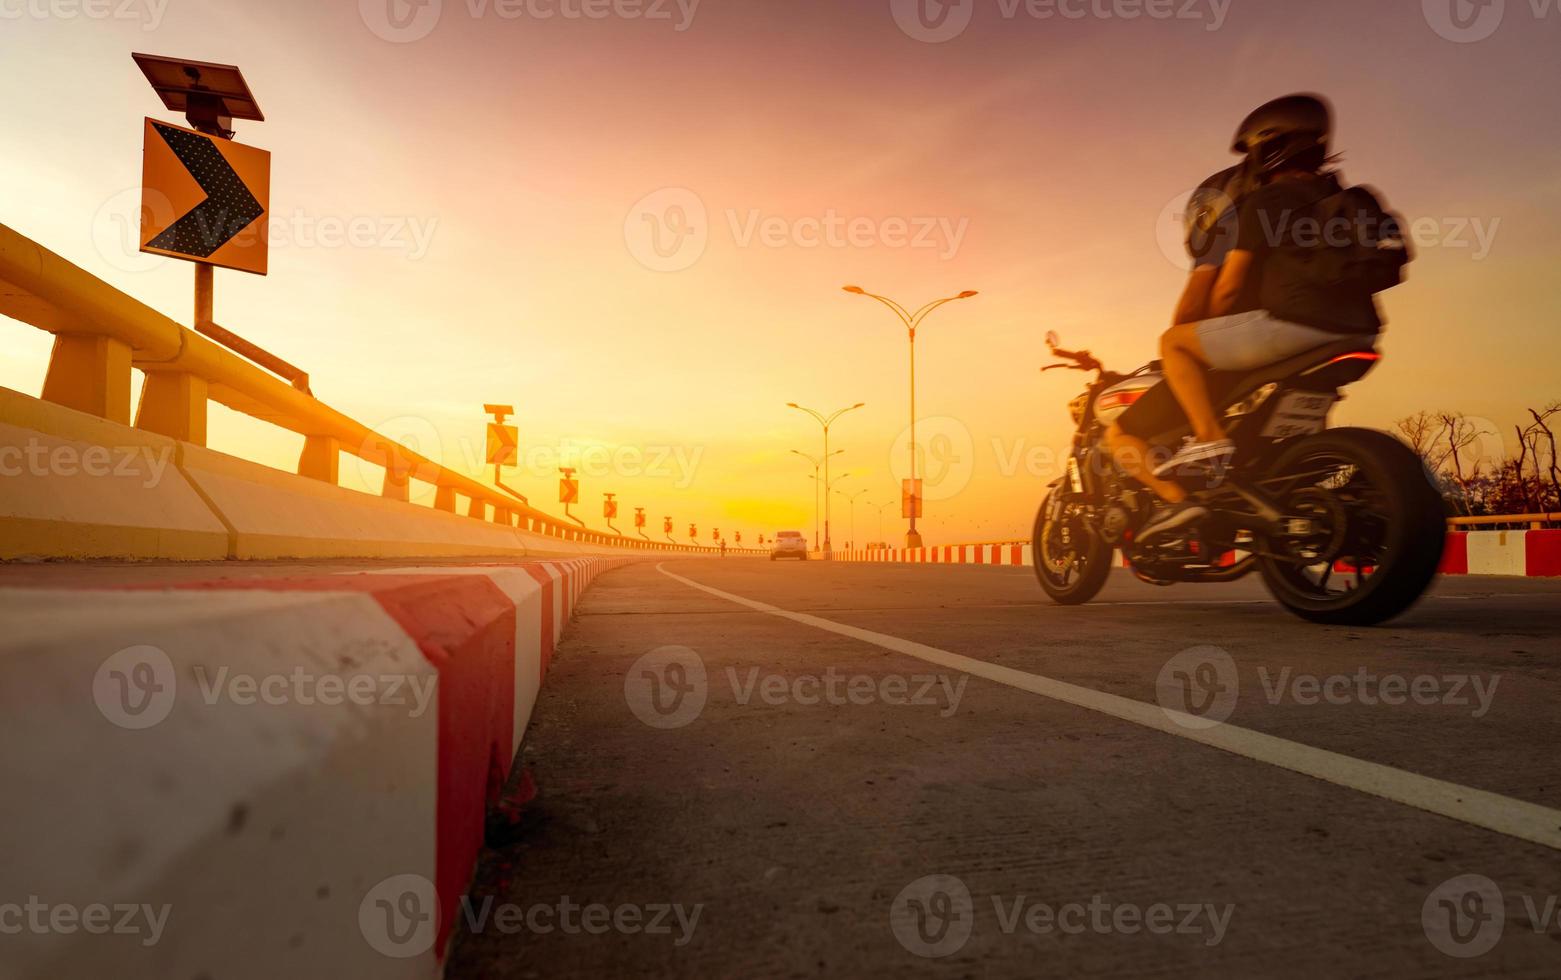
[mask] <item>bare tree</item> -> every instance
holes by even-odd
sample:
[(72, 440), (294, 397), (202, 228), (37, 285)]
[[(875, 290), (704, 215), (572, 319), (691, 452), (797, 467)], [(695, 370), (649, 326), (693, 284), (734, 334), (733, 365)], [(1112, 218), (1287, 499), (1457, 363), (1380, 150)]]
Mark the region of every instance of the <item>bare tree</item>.
[(1552, 487), (1558, 498), (1561, 498), (1561, 462), (1558, 462), (1556, 437), (1547, 420), (1561, 411), (1561, 402), (1553, 402), (1542, 411), (1530, 409), (1530, 413), (1534, 420), (1534, 425), (1530, 427), (1533, 431), (1536, 443), (1535, 450), (1535, 466), (1536, 476), (1540, 475), (1537, 441), (1542, 434), (1548, 444), (1549, 451), (1548, 462), (1548, 474)]
[(1440, 437), (1446, 444), (1447, 450), (1438, 462), (1452, 462), (1452, 474), (1462, 493), (1461, 506), (1469, 513), (1470, 482), (1478, 473), (1478, 461), (1474, 462), (1472, 471), (1466, 474), (1462, 453), (1479, 439), (1481, 433), (1477, 426), (1461, 413), (1441, 412), (1435, 416), (1442, 429)]
[(1399, 419), (1394, 423), (1394, 427), (1404, 442), (1417, 454), (1430, 463), (1432, 451), (1438, 439), (1439, 423), (1436, 417), (1429, 412), (1422, 410), (1412, 415)]

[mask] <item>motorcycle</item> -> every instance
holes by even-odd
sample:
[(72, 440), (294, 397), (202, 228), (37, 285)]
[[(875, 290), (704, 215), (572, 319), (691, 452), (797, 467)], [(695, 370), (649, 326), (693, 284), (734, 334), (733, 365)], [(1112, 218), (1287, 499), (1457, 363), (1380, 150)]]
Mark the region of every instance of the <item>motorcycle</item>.
[[(1036, 518), (1033, 533), (1034, 569), (1043, 589), (1057, 604), (1082, 604), (1095, 597), (1107, 581), (1117, 548), (1136, 577), (1153, 585), (1232, 581), (1257, 570), (1276, 601), (1301, 618), (1324, 624), (1367, 625), (1383, 622), (1410, 608), (1436, 576), (1445, 542), (1446, 508), (1420, 457), (1393, 436), (1364, 428), (1328, 428), (1328, 415), (1346, 386), (1362, 379), (1381, 359), (1370, 340), (1346, 339), (1249, 373), (1211, 373), (1210, 391), (1237, 448), (1233, 463), (1223, 471), (1176, 477), (1210, 514), (1189, 527), (1138, 542), (1135, 537), (1156, 510), (1159, 498), (1120, 468), (1104, 440), (1107, 427), (1163, 381), (1157, 360), (1125, 376), (1108, 370), (1090, 352), (1061, 350), (1056, 333), (1047, 333), (1047, 346), (1059, 362), (1041, 368), (1091, 371), (1096, 377), (1069, 406), (1076, 429), (1064, 476), (1053, 482)], [(1167, 459), (1188, 431), (1185, 421), (1147, 441)]]

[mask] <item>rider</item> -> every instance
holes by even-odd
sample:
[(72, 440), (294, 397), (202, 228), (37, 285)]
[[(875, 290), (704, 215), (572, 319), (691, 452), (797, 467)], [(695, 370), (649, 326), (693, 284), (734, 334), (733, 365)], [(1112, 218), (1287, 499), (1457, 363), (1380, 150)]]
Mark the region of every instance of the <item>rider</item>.
[[(1209, 303), (1221, 265), (1235, 243), (1238, 209), (1250, 186), (1245, 162), (1208, 176), (1192, 194), (1186, 208), (1186, 248), (1194, 263), (1173, 315), (1173, 324), (1196, 321), (1209, 317)], [(1148, 464), (1153, 453), (1146, 439), (1175, 424), (1176, 402), (1168, 387), (1160, 384), (1106, 430), (1106, 439), (1120, 467), (1155, 492), (1165, 502), (1176, 505), (1187, 498), (1188, 492), (1177, 482), (1155, 476)], [(1189, 519), (1194, 521), (1203, 515), (1194, 511)]]
[[(1214, 271), (1194, 271), (1173, 326), (1161, 338), (1162, 363), (1167, 385), (1192, 428), (1190, 441), (1149, 475), (1141, 465), (1134, 474), (1169, 503), (1138, 534), (1139, 541), (1190, 525), (1207, 515), (1207, 509), (1165, 477), (1186, 471), (1190, 464), (1217, 469), (1229, 463), (1235, 451), (1209, 394), (1207, 371), (1247, 372), (1349, 336), (1375, 337), (1382, 325), (1372, 294), (1398, 282), (1408, 254), (1395, 222), (1364, 189), (1344, 190), (1335, 174), (1328, 170), (1332, 112), (1320, 97), (1294, 94), (1255, 109), (1239, 128), (1233, 150), (1246, 154), (1245, 170), (1254, 187), (1238, 207), (1235, 242)], [(1113, 425), (1112, 445), (1138, 449), (1159, 421), (1147, 396)]]

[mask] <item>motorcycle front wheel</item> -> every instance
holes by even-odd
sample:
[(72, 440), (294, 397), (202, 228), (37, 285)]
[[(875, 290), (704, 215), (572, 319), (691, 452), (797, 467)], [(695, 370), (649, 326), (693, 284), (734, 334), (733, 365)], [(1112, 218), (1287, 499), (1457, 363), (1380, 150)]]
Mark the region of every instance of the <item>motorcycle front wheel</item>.
[(1293, 614), (1314, 622), (1337, 625), (1377, 625), (1405, 611), (1422, 595), (1437, 573), (1446, 539), (1445, 504), (1428, 479), (1421, 458), (1393, 436), (1367, 429), (1342, 428), (1299, 439), (1278, 457), (1261, 484), (1283, 509), (1287, 527), (1269, 541), (1269, 553), (1260, 559), (1261, 574), (1272, 595)]
[(1036, 517), (1032, 537), (1032, 552), (1035, 574), (1043, 589), (1052, 600), (1063, 605), (1083, 604), (1094, 598), (1105, 584), (1110, 573), (1113, 550), (1087, 522), (1080, 505), (1067, 503), (1055, 489), (1043, 503)]

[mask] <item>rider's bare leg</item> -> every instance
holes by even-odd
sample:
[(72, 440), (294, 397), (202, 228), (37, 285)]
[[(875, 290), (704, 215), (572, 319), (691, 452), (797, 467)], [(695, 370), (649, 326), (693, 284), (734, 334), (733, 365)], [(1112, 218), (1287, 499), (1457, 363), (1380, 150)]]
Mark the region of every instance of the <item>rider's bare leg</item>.
[(1169, 503), (1179, 503), (1188, 497), (1187, 491), (1178, 483), (1156, 477), (1150, 464), (1151, 447), (1142, 439), (1126, 432), (1113, 422), (1106, 431), (1106, 441), (1118, 466), (1126, 473), (1147, 487)]
[(1172, 327), (1161, 337), (1161, 355), (1164, 377), (1191, 424), (1195, 441), (1210, 442), (1226, 439), (1227, 435), (1218, 418), (1208, 390), (1206, 358), (1197, 336), (1198, 323), (1184, 323)]

